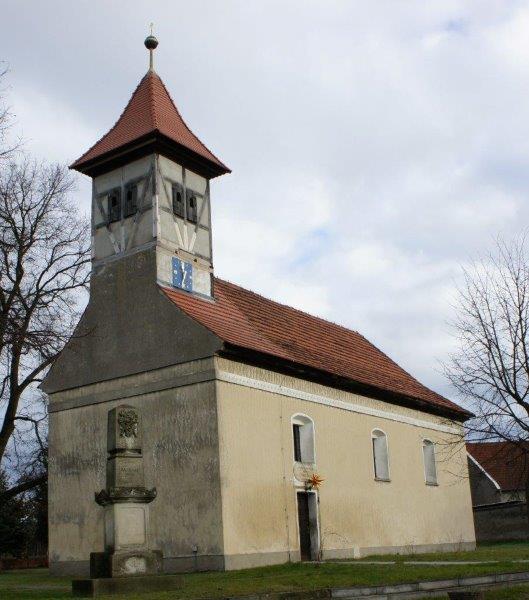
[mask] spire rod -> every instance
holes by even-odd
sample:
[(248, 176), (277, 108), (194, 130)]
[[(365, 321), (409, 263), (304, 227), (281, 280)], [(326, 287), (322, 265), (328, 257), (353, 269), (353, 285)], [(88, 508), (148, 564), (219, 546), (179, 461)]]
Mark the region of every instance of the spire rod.
[(145, 47), (149, 50), (149, 70), (152, 71), (154, 70), (154, 56), (153, 58), (154, 51), (158, 45), (158, 40), (153, 34), (153, 22), (150, 25), (150, 35), (145, 39), (144, 43)]

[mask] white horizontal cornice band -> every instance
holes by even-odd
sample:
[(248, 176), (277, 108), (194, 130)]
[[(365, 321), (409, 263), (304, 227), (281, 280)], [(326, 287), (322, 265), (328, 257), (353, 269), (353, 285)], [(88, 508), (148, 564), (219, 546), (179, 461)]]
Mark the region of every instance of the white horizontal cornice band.
[(432, 422), (369, 407), (342, 401), (314, 394), (268, 382), (247, 377), (225, 371), (220, 371), (216, 374), (218, 380), (250, 388), (273, 393), (339, 409), (372, 416), (388, 420), (405, 423), (414, 426), (452, 434), (462, 434), (459, 429), (445, 425), (433, 423)]

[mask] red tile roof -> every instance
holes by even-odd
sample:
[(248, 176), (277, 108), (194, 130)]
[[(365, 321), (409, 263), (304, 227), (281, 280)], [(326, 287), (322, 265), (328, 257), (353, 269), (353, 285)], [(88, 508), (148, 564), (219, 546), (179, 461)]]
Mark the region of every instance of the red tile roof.
[(529, 455), (525, 453), (523, 449), (510, 442), (473, 442), (465, 444), (468, 452), (497, 483), (503, 491), (509, 491), (521, 489), (525, 488), (525, 479), (528, 467)]
[(216, 278), (214, 282), (215, 301), (206, 300), (187, 293), (167, 288), (161, 288), (170, 300), (191, 317), (209, 329), (225, 342), (236, 347), (266, 354), (293, 363), (307, 367), (394, 395), (417, 401), (423, 406), (439, 409), (457, 414), (461, 418), (469, 417), (470, 413), (421, 384), (360, 334), (341, 326), (268, 299), (236, 285)]
[(96, 159), (113, 152), (151, 133), (157, 132), (190, 150), (211, 163), (221, 172), (228, 173), (229, 169), (194, 135), (182, 118), (160, 77), (153, 71), (148, 71), (140, 82), (120, 117), (113, 127), (70, 167), (82, 171), (84, 165)]

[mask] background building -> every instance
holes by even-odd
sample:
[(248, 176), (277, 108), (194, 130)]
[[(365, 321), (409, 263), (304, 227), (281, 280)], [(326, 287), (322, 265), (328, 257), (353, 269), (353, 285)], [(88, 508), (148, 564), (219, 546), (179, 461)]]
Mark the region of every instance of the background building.
[(526, 482), (528, 470), (527, 455), (523, 449), (511, 442), (467, 442), (468, 463), (476, 536), (476, 540), (485, 542), (529, 539), (529, 519), (526, 502)]
[(512, 501), (524, 501), (528, 469), (527, 456), (516, 444), (509, 442), (474, 442), (467, 444), (472, 501), (473, 506)]

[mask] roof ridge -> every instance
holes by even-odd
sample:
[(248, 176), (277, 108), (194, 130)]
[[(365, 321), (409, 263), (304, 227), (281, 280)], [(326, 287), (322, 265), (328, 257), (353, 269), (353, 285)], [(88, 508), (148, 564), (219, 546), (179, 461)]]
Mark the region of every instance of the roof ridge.
[(154, 91), (154, 81), (156, 76), (161, 82), (161, 79), (154, 70), (148, 72), (149, 77), (150, 95), (150, 99), (149, 108), (154, 128), (158, 130), (157, 100)]

